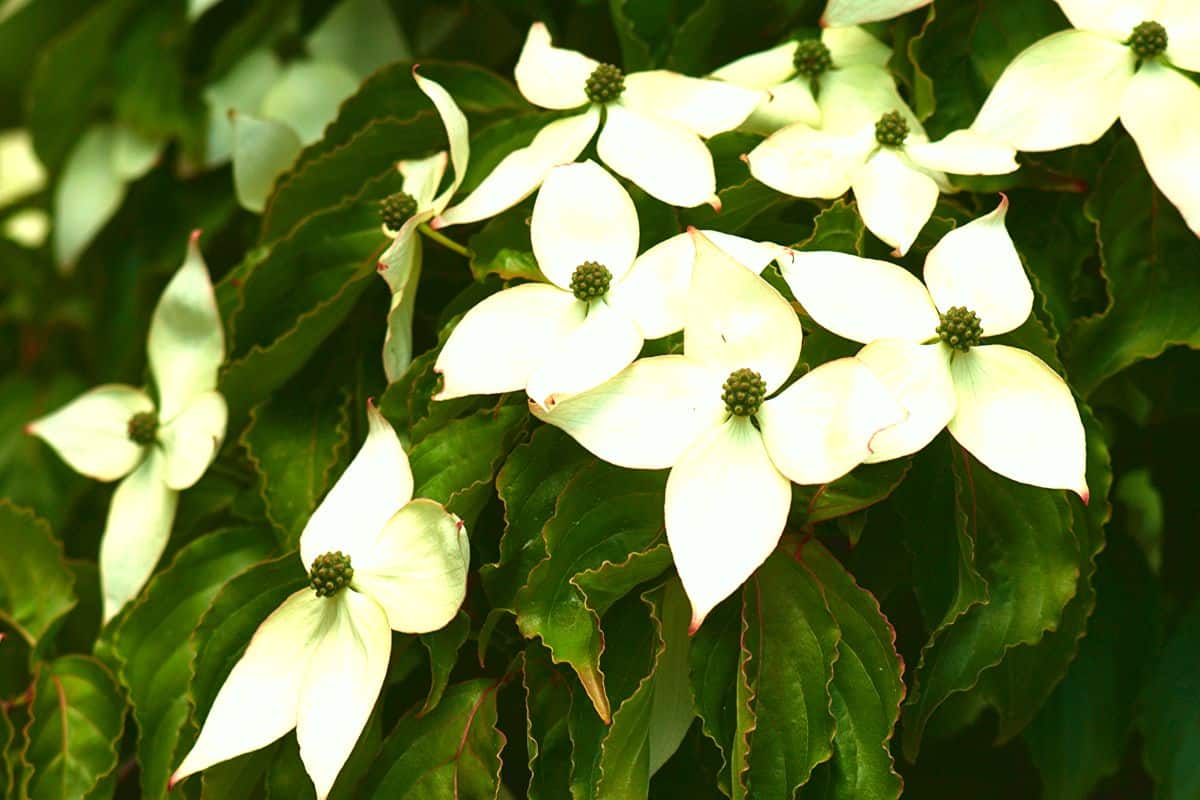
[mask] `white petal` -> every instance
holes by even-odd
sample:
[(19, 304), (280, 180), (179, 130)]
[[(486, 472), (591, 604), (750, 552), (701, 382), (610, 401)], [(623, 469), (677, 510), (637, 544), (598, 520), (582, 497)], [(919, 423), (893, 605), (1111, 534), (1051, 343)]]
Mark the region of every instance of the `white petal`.
[(217, 372), (224, 357), (224, 333), (211, 280), (198, 244), (199, 231), (191, 236), (184, 262), (166, 287), (152, 315), (148, 339), (148, 358), (159, 396), (161, 420), (169, 422), (199, 395), (217, 387)]
[(168, 488), (165, 482), (166, 460), (159, 447), (150, 447), (143, 462), (119, 484), (112, 498), (100, 547), (99, 561), (104, 621), (111, 619), (126, 603), (137, 595), (151, 575), (165, 547), (174, 519), (178, 496), (177, 492)]
[(884, 113), (899, 112), (909, 124), (910, 141), (924, 136), (924, 130), (920, 122), (901, 97), (891, 73), (874, 65), (860, 64), (829, 71), (822, 76), (819, 103), (822, 113), (821, 129), (831, 133), (858, 133), (865, 128), (870, 140), (874, 144), (874, 125)]
[(431, 225), (435, 228), (477, 221), (493, 216), (517, 204), (535, 191), (553, 167), (573, 162), (590, 142), (599, 124), (600, 112), (599, 108), (590, 108), (583, 114), (551, 122), (539, 132), (528, 146), (508, 154), (484, 180), (468, 196), (435, 219)]
[(1005, 225), (1008, 202), (1003, 195), (1000, 204), (992, 212), (946, 234), (928, 254), (924, 268), (924, 280), (936, 305), (941, 312), (955, 306), (965, 306), (979, 316), (985, 336), (999, 335), (1019, 327), (1031, 314), (1034, 296), (1031, 285)]
[(23, 128), (0, 132), (0, 206), (8, 205), (11, 201), (38, 192), (46, 186), (46, 176), (45, 169), (34, 150), (29, 132)]
[(711, 155), (699, 136), (682, 125), (660, 118), (654, 118), (627, 110), (618, 103), (608, 105), (606, 121), (597, 142), (597, 152), (606, 165), (636, 184), (656, 199), (671, 205), (687, 207), (716, 202), (715, 174)]
[(399, 379), (411, 363), (412, 353), (412, 325), (421, 267), (421, 240), (414, 230), (406, 236), (397, 238), (380, 259), (379, 270), (393, 291), (387, 320), (383, 351), (384, 370), (389, 384)]
[(748, 368), (760, 373), (770, 394), (790, 376), (796, 364), (801, 348), (802, 330), (798, 317), (788, 301), (765, 280), (746, 269), (694, 228), (691, 233), (696, 252), (691, 285), (688, 296), (684, 342), (686, 355), (726, 375), (737, 369)]
[(933, 0), (829, 0), (821, 20), (823, 26), (833, 27), (858, 24), (889, 19), (929, 4)]
[(916, 168), (900, 153), (885, 147), (876, 152), (851, 179), (857, 204), (864, 223), (877, 237), (895, 248), (895, 255), (905, 255), (932, 214), (939, 195), (938, 185), (933, 178)]
[(917, 342), (933, 337), (939, 322), (938, 315), (927, 290), (918, 278), (896, 264), (836, 252), (797, 252), (781, 265), (782, 274), (801, 306), (821, 326), (842, 337), (866, 344), (880, 338), (895, 338)]
[(578, 52), (552, 46), (550, 32), (542, 22), (536, 22), (531, 26), (516, 66), (514, 76), (518, 88), (529, 101), (544, 108), (560, 110), (579, 107), (589, 102), (585, 89), (586, 81), (600, 63)]
[[(403, 178), (402, 191), (414, 198), (418, 211), (432, 209), (437, 190), (444, 176), (449, 157), (445, 150), (424, 158), (398, 161), (396, 166)], [(389, 232), (394, 235), (399, 232)]]
[(173, 420), (160, 429), (159, 440), (163, 448), (166, 460), (165, 481), (169, 488), (179, 490), (187, 489), (198, 481), (217, 454), (224, 437), (228, 415), (226, 401), (216, 390), (197, 395), (186, 408)]
[(715, 605), (737, 589), (773, 551), (783, 530), (791, 501), (791, 484), (769, 459), (761, 436), (748, 419), (734, 417), (702, 436), (673, 467), (666, 486), (665, 509), (666, 530), (674, 561), (693, 610), (690, 630), (695, 631)]
[(526, 388), (531, 401), (547, 409), (570, 396), (593, 388), (614, 376), (637, 358), (643, 343), (641, 331), (628, 316), (604, 302), (593, 302), (583, 323), (568, 335), (555, 344), (554, 350), (534, 369)]
[(730, 63), (714, 71), (711, 77), (748, 88), (768, 90), (788, 80), (796, 74), (794, 58), (798, 42), (790, 40), (770, 49), (745, 56)]
[(834, 69), (862, 65), (871, 65), (886, 69), (893, 50), (862, 28), (855, 26), (827, 27), (822, 31), (821, 42), (829, 48)]
[(937, 142), (916, 141), (905, 145), (905, 152), (913, 161), (925, 168), (960, 175), (985, 175), (1006, 174), (1020, 168), (1015, 159), (1015, 149), (1009, 145), (992, 140), (968, 128), (953, 132)]
[(171, 778), (171, 786), (188, 776), (233, 757), (259, 749), (281, 737), (296, 726), (303, 680), (328, 615), (335, 610), (335, 602), (318, 596), (306, 587), (291, 595), (261, 623), (216, 696), (195, 743)]
[(833, 134), (817, 130), (801, 122), (786, 127), (774, 133), (751, 151), (747, 157), (750, 170), (755, 179), (780, 192), (798, 197), (837, 198), (850, 188), (852, 174), (860, 168), (875, 145), (873, 136)]
[(412, 60), (411, 51), (394, 15), (385, 0), (346, 0), (334, 5), (317, 26), (305, 39), (306, 51), (310, 56), (343, 64), (351, 69), (358, 77), (365, 79), (382, 67), (395, 61)]
[(320, 639), (312, 653), (300, 692), (296, 731), (301, 760), (314, 785), (317, 800), (325, 800), (370, 717), (386, 676), (391, 646), (391, 633), (385, 611), (372, 600), (350, 589), (346, 589), (333, 599), (336, 613), (326, 614)]
[(757, 416), (767, 450), (774, 464), (786, 477), (800, 484), (819, 484), (836, 480), (871, 456), (871, 440), (879, 431), (904, 420), (905, 411), (864, 363), (854, 358), (842, 358), (821, 365), (763, 405)]
[(807, 78), (797, 78), (777, 85), (770, 90), (769, 97), (755, 109), (742, 127), (751, 132), (770, 134), (791, 124), (799, 122), (814, 126), (820, 125), (821, 113)]
[(295, 131), (286, 124), (272, 120), (261, 119), (246, 113), (230, 114), (232, 129), (232, 149), (234, 188), (239, 204), (252, 212), (261, 212), (265, 207), (277, 177), (293, 164), (303, 147)]
[(137, 132), (125, 127), (118, 127), (114, 129), (111, 157), (115, 174), (123, 180), (132, 181), (141, 178), (157, 164), (164, 145), (162, 140), (144, 136)]
[(492, 394), (525, 389), (533, 372), (554, 350), (560, 341), (584, 322), (586, 306), (569, 292), (548, 284), (530, 283), (509, 288), (490, 296), (470, 310), (453, 330), (436, 361), (435, 371), (443, 376), (443, 388), (434, 398), (441, 400), (477, 394)]
[(1122, 96), (1134, 71), (1135, 56), (1128, 47), (1089, 32), (1071, 30), (1057, 33), (1038, 41), (1017, 55), (1000, 76), (971, 127), (988, 137), (1005, 142), (1022, 151), (1046, 151), (1093, 142), (1105, 133), (1117, 118)]
[(1156, 19), (1167, 29), (1168, 41), (1166, 55), (1172, 64), (1190, 71), (1200, 71), (1200, 14), (1194, 0), (1164, 0), (1157, 16), (1150, 19)]
[(871, 455), (864, 460), (869, 463), (889, 460), (916, 452), (924, 447), (946, 427), (956, 408), (956, 398), (948, 367), (949, 349), (940, 343), (924, 345), (893, 339), (882, 339), (869, 344), (856, 355), (890, 391), (907, 413), (903, 421), (879, 432), (871, 441)]
[(232, 110), (244, 113), (255, 113), (260, 108), (263, 98), (278, 79), (281, 69), (278, 57), (268, 47), (251, 52), (235, 64), (224, 76), (204, 90), (204, 98), (209, 108), (207, 131), (205, 139), (204, 162), (206, 166), (215, 166), (228, 160), (232, 152), (232, 132), (229, 114)]
[(406, 505), (388, 521), (371, 547), (366, 561), (354, 564), (353, 585), (385, 609), (391, 629), (407, 633), (426, 633), (442, 628), (455, 616), (465, 597), (468, 567), (470, 559), (469, 540), (461, 520), (435, 501), (416, 499)]
[(117, 211), (125, 195), (125, 181), (116, 173), (111, 155), (115, 137), (112, 126), (100, 125), (88, 129), (70, 153), (54, 191), (53, 240), (55, 259), (61, 267), (70, 268), (96, 235)]
[(766, 97), (763, 91), (729, 84), (721, 81), (690, 77), (666, 70), (653, 70), (626, 75), (625, 88), (620, 99), (621, 105), (637, 114), (667, 119), (684, 126), (703, 137), (708, 138), (738, 127)]
[(77, 472), (102, 481), (113, 481), (128, 474), (143, 457), (144, 447), (133, 442), (128, 435), (129, 419), (138, 413), (155, 412), (154, 404), (143, 391), (125, 385), (109, 384), (92, 389), (61, 408), (28, 424), (24, 431), (42, 439)]
[(721, 384), (725, 376), (712, 372), (684, 356), (668, 355), (638, 360), (609, 381), (590, 391), (570, 397), (549, 410), (531, 404), (531, 409), (538, 418), (565, 431), (598, 457), (619, 466), (640, 469), (659, 469), (671, 466), (703, 431), (717, 424), (726, 414), (721, 397)]
[[(685, 320), (687, 297), (696, 253), (689, 234), (681, 233), (657, 244), (638, 257), (629, 273), (612, 287), (608, 295), (609, 302), (633, 318), (647, 339), (659, 338), (683, 329)], [(703, 230), (703, 234), (739, 263), (758, 274), (773, 260), (788, 252), (777, 244), (755, 241), (715, 231)]]
[(1073, 26), (1078, 29), (1091, 31), (1118, 41), (1127, 39), (1136, 25), (1144, 21), (1156, 19), (1160, 0), (1057, 0), (1058, 4)]
[(468, 123), (464, 114), (446, 90), (435, 82), (425, 78), (417, 73), (414, 66), (413, 76), (418, 86), (433, 103), (440, 117), (448, 138), (450, 159), (453, 167), (452, 181), (433, 201), (432, 207), (437, 212), (443, 211), (465, 176), (470, 154)]
[(973, 348), (963, 356), (954, 358), (950, 366), (959, 406), (948, 428), (957, 441), (990, 469), (1016, 481), (1037, 486), (1075, 491), (1086, 501), (1088, 496), (1085, 475), (1085, 434), (1073, 396), (1061, 377), (1037, 357), (1023, 350), (1001, 345), (988, 345)]
[(562, 289), (569, 289), (572, 275), (577, 267), (589, 261), (600, 263), (610, 271), (613, 280), (619, 280), (629, 269), (637, 255), (639, 238), (639, 224), (636, 210), (628, 192), (607, 172), (593, 161), (555, 167), (547, 175), (535, 202), (530, 229), (532, 248), (539, 267), (546, 277)]
[(304, 145), (312, 144), (321, 138), (327, 125), (336, 117), (340, 104), (357, 90), (359, 81), (349, 69), (335, 62), (300, 59), (290, 63), (265, 97), (259, 110), (262, 117), (286, 124), (295, 131)]
[(300, 537), (300, 555), (307, 569), (318, 555), (333, 551), (341, 551), (351, 558), (352, 564), (369, 558), (369, 548), (389, 518), (412, 498), (413, 479), (408, 459), (391, 424), (369, 402), (367, 415), (369, 426), (368, 435), (359, 451), (311, 516)]
[(1200, 236), (1200, 97), (1200, 88), (1187, 77), (1168, 67), (1156, 62), (1148, 62), (1141, 67), (1130, 85), (1121, 108), (1121, 121), (1137, 144), (1147, 169), (1155, 183), (1179, 210), (1192, 231)]

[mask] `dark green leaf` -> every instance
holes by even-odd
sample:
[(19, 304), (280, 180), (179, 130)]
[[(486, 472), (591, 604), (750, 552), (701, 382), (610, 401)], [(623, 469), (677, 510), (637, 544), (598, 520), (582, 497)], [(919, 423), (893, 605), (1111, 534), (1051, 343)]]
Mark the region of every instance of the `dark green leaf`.
[(62, 546), (54, 537), (47, 523), (32, 512), (14, 505), (6, 499), (0, 500), (0, 619), (10, 625), (32, 645), (36, 645), (55, 623), (75, 605), (74, 577), (63, 558)]
[(434, 632), (420, 635), (421, 642), (429, 654), (431, 677), (430, 689), (420, 714), (426, 714), (436, 707), (444, 692), (459, 652), (469, 635), (471, 626), (470, 617), (460, 609), (456, 616), (444, 627)]
[[(1157, 783), (1156, 797), (1166, 800), (1181, 800), (1196, 797), (1200, 792), (1200, 673), (1195, 668), (1200, 658), (1200, 605), (1196, 605), (1183, 617), (1154, 668), (1140, 700), (1141, 709), (1137, 723), (1144, 741), (1144, 758), (1146, 767)], [(1130, 687), (1121, 686), (1123, 692)]]

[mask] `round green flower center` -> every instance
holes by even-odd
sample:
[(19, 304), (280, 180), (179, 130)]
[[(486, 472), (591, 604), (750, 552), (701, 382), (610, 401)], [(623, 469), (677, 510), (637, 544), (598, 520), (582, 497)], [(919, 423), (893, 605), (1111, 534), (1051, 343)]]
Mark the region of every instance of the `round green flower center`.
[(621, 69), (614, 65), (605, 63), (601, 63), (596, 67), (587, 80), (585, 86), (586, 95), (591, 102), (598, 103), (608, 103), (618, 98), (624, 90), (624, 74)]
[(1168, 42), (1167, 32), (1163, 25), (1154, 21), (1144, 21), (1135, 27), (1127, 43), (1138, 57), (1145, 59), (1159, 56), (1166, 50)]
[(824, 43), (817, 39), (799, 40), (793, 59), (797, 74), (811, 78), (818, 77), (832, 67), (832, 59), (830, 51)]
[(979, 345), (982, 339), (982, 330), (981, 323), (976, 313), (964, 307), (956, 306), (948, 309), (945, 313), (940, 315), (940, 323), (935, 331), (941, 340), (953, 349), (966, 353), (971, 347)]
[(144, 446), (149, 445), (155, 442), (158, 425), (158, 421), (155, 411), (137, 413), (129, 418), (127, 425), (127, 434), (129, 439), (137, 444)]
[(380, 215), (383, 223), (389, 230), (398, 231), (408, 219), (416, 213), (417, 207), (417, 202), (413, 196), (403, 192), (397, 192), (380, 201)]
[(875, 125), (875, 136), (879, 144), (890, 147), (897, 147), (903, 144), (909, 132), (908, 123), (899, 111), (891, 111), (882, 115)]
[(326, 552), (314, 559), (309, 575), (309, 583), (318, 597), (331, 597), (335, 595), (350, 583), (354, 573), (349, 556), (340, 551)]
[(742, 417), (749, 417), (758, 412), (764, 400), (767, 386), (759, 373), (747, 368), (741, 368), (731, 373), (723, 385), (722, 399), (727, 409), (731, 414)]
[(610, 287), (612, 278), (611, 272), (599, 262), (589, 261), (578, 266), (572, 275), (570, 282), (570, 288), (575, 297), (582, 301), (587, 301), (601, 297), (606, 294)]

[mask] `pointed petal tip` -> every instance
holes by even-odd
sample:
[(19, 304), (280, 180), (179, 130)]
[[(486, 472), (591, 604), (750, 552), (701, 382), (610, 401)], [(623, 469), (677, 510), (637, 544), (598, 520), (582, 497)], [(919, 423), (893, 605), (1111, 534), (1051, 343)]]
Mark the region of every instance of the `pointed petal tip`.
[(713, 209), (715, 213), (720, 213), (723, 207), (721, 199), (716, 195), (714, 194), (710, 199), (705, 202)]
[(379, 261), (376, 266), (377, 272), (382, 273), (387, 271), (388, 267), (383, 261)]
[(22, 433), (25, 435), (35, 435), (35, 429), (36, 421), (25, 423), (22, 428)]
[(749, 153), (744, 153), (739, 155), (739, 159), (744, 163), (749, 164)]
[(693, 636), (701, 626), (704, 620), (704, 616), (698, 616), (694, 612), (688, 628), (688, 637)]
[(192, 230), (190, 234), (189, 242), (194, 245), (198, 243), (199, 240), (202, 235), (202, 229), (197, 228)]
[(411, 72), (414, 77), (418, 75), (418, 70), (421, 64), (417, 63), (413, 63), (411, 68)]
[(445, 227), (446, 223), (441, 215), (435, 217), (428, 223), (430, 228), (435, 231)]
[(823, 13), (818, 22), (819, 27), (824, 28), (830, 27), (827, 15)]
[(1075, 490), (1078, 495), (1081, 499), (1085, 506), (1090, 504), (1090, 491), (1086, 484), (1080, 489)]

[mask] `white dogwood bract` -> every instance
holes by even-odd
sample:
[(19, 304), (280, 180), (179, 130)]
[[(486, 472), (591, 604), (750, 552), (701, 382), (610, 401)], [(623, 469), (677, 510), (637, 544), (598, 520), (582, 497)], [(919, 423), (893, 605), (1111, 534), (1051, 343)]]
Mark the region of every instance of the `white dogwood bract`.
[[(530, 229), (533, 252), (547, 283), (528, 283), (504, 289), (471, 309), (453, 330), (434, 366), (445, 382), (437, 400), (526, 389), (531, 400), (547, 409), (566, 397), (594, 387), (621, 371), (638, 356), (645, 338), (663, 336), (683, 328), (682, 309), (691, 270), (691, 244), (674, 237), (637, 257), (640, 232), (636, 210), (627, 192), (611, 175), (592, 161), (556, 167), (546, 179), (535, 202)], [(738, 237), (722, 236), (721, 241), (756, 271), (784, 251), (776, 245), (753, 243)], [(589, 272), (606, 271), (604, 291), (591, 296), (574, 288)]]
[[(421, 244), (417, 228), (442, 212), (461, 183), (466, 171), (470, 151), (467, 119), (449, 94), (437, 83), (421, 76), (414, 66), (413, 77), (419, 88), (434, 104), (448, 138), (450, 152), (442, 151), (425, 158), (397, 162), (397, 169), (403, 177), (401, 191), (414, 203), (415, 212), (394, 232), (384, 225), (384, 233), (392, 238), (392, 242), (379, 259), (378, 271), (387, 283), (392, 295), (383, 349), (384, 370), (389, 382), (395, 381), (407, 368), (412, 358), (412, 318), (421, 264)], [(439, 193), (448, 163), (453, 171), (451, 182)]]
[[(531, 403), (532, 410), (541, 419), (564, 430), (600, 458), (625, 468), (670, 469), (665, 500), (666, 529), (674, 559), (693, 610), (691, 629), (695, 630), (714, 606), (740, 586), (774, 549), (782, 532), (791, 502), (790, 482), (823, 483), (840, 477), (868, 457), (873, 436), (901, 419), (904, 412), (870, 370), (851, 358), (825, 363), (770, 399), (790, 376), (800, 354), (802, 330), (794, 310), (776, 290), (698, 232), (692, 232), (696, 254), (687, 301), (683, 354), (640, 359), (604, 384), (570, 398), (548, 410)], [(739, 381), (757, 385), (748, 398), (730, 388)]]
[(933, 0), (829, 0), (821, 20), (821, 26), (840, 26), (855, 25), (889, 19), (930, 4)]
[[(892, 392), (907, 412), (907, 419), (877, 435), (868, 461), (882, 461), (913, 453), (928, 444), (943, 428), (987, 467), (1013, 480), (1042, 487), (1068, 489), (1087, 499), (1084, 429), (1073, 396), (1065, 381), (1039, 358), (1023, 350), (1000, 344), (981, 345), (978, 339), (1007, 333), (1022, 325), (1031, 313), (1034, 294), (1005, 225), (1006, 198), (994, 211), (948, 233), (926, 256), (924, 284), (900, 265), (834, 252), (797, 253), (783, 268), (784, 277), (805, 309), (819, 325), (841, 336), (867, 345), (857, 355)], [(972, 335), (952, 342), (939, 328), (969, 318), (963, 310), (975, 314), (977, 328)]]
[[(300, 537), (300, 555), (312, 584), (290, 595), (260, 626), (219, 691), (195, 743), (171, 778), (171, 785), (217, 763), (260, 748), (295, 729), (302, 761), (320, 800), (326, 798), (372, 712), (386, 674), (393, 630), (408, 633), (427, 633), (444, 627), (456, 614), (465, 596), (470, 544), (461, 521), (434, 500), (412, 499), (413, 479), (409, 463), (394, 429), (372, 405), (368, 407), (369, 433), (359, 452), (313, 514)], [(323, 597), (314, 588), (322, 584), (319, 564), (332, 553), (335, 562), (348, 558), (349, 575), (325, 586)]]
[(821, 112), (813, 89), (839, 91), (836, 84), (845, 83), (857, 87), (877, 81), (889, 87), (893, 80), (886, 66), (892, 54), (891, 49), (862, 29), (854, 26), (823, 29), (819, 39), (803, 42), (808, 48), (820, 43), (831, 64), (814, 77), (799, 73), (796, 61), (802, 42), (792, 40), (771, 49), (743, 57), (713, 72), (712, 77), (751, 89), (765, 90), (768, 94), (742, 126), (756, 132), (770, 133), (793, 122), (803, 122), (813, 127), (821, 127)]
[(27, 425), (26, 431), (46, 441), (75, 471), (104, 482), (124, 478), (113, 494), (101, 543), (99, 560), (104, 620), (110, 619), (143, 588), (164, 550), (174, 518), (178, 493), (197, 482), (217, 453), (224, 436), (227, 419), (226, 403), (216, 389), (218, 369), (224, 358), (224, 334), (209, 274), (199, 249), (198, 232), (192, 235), (184, 263), (168, 284), (153, 313), (148, 339), (148, 358), (158, 403), (142, 389), (116, 384), (97, 387), (58, 410)]
[(1194, 179), (1200, 167), (1200, 87), (1180, 70), (1200, 71), (1200, 4), (1186, 0), (1058, 0), (1075, 29), (1055, 33), (1026, 48), (1004, 69), (972, 126), (1023, 151), (1054, 150), (1095, 141), (1119, 119), (1136, 143), (1147, 169), (1156, 184), (1179, 209), (1190, 228), (1200, 236), (1200, 184)]
[(836, 83), (822, 90), (818, 103), (823, 112), (820, 130), (800, 121), (777, 131), (750, 152), (747, 159), (753, 177), (778, 191), (797, 197), (836, 198), (852, 188), (864, 225), (900, 255), (906, 253), (932, 214), (940, 193), (954, 190), (944, 173), (968, 175), (1009, 173), (1017, 169), (1014, 149), (969, 129), (956, 131), (936, 142), (929, 142), (919, 121), (900, 96), (891, 80), (884, 84), (878, 81)]
[[(506, 156), (472, 193), (434, 220), (434, 228), (484, 219), (508, 209), (534, 192), (553, 167), (575, 161), (600, 129), (596, 152), (606, 165), (657, 199), (674, 206), (692, 207), (706, 202), (718, 206), (713, 159), (702, 139), (736, 128), (747, 118), (765, 94), (719, 81), (694, 78), (663, 70), (626, 74), (577, 52), (553, 46), (546, 25), (536, 22), (530, 29), (514, 73), (519, 91), (533, 104), (550, 110), (584, 109), (581, 113), (551, 122), (537, 134), (531, 144)], [(594, 75), (604, 79), (591, 90), (587, 89)]]

